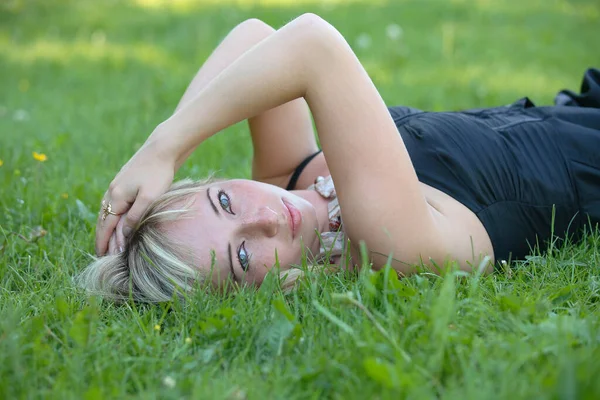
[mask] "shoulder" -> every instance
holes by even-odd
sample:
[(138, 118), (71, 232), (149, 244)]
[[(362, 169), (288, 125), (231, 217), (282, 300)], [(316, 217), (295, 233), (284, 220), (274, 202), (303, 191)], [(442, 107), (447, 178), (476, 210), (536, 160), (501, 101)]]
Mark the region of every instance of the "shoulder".
[(422, 183), (422, 190), (427, 203), (435, 221), (443, 245), (444, 253), (439, 265), (448, 260), (456, 260), (462, 270), (471, 270), (478, 267), (481, 262), (488, 256), (490, 267), (494, 263), (494, 250), (491, 239), (484, 225), (474, 212), (453, 197), (435, 188)]

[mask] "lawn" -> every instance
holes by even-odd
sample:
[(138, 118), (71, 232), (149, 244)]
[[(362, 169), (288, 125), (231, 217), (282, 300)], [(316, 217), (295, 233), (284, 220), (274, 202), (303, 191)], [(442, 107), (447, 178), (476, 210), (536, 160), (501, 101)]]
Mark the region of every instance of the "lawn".
[[(316, 12), (334, 24), (352, 45), (388, 104), (403, 104), (434, 111), (502, 105), (528, 95), (535, 103), (550, 104), (555, 93), (564, 87), (578, 89), (584, 68), (599, 64), (600, 6), (596, 0), (447, 0), (277, 1), (105, 0), (2, 0), (0, 8), (0, 398), (100, 399), (105, 398), (298, 399), (302, 398), (587, 399), (600, 399), (600, 235), (591, 235), (576, 246), (553, 245), (533, 250), (531, 257), (491, 276), (448, 274), (442, 277), (423, 274), (399, 281), (388, 269), (377, 273), (314, 275), (289, 295), (282, 294), (273, 278), (257, 290), (247, 288), (232, 296), (198, 292), (192, 302), (148, 306), (131, 303), (119, 305), (86, 296), (72, 284), (72, 277), (90, 261), (96, 213), (109, 182), (157, 124), (168, 117), (201, 62), (235, 24), (253, 16), (278, 27), (305, 11)], [(250, 177), (251, 142), (245, 124), (238, 124), (211, 139), (192, 156), (177, 176), (202, 177), (213, 171), (223, 177)]]

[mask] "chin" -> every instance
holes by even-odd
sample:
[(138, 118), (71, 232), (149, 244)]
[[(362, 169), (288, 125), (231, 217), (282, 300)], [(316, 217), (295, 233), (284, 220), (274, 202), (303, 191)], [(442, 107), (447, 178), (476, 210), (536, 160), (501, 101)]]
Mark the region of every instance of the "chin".
[[(318, 235), (314, 233), (314, 229), (308, 234), (302, 234), (302, 242), (308, 254), (307, 255), (309, 259), (311, 259), (318, 255), (320, 251), (320, 243), (318, 237)], [(301, 261), (301, 257), (298, 263)]]

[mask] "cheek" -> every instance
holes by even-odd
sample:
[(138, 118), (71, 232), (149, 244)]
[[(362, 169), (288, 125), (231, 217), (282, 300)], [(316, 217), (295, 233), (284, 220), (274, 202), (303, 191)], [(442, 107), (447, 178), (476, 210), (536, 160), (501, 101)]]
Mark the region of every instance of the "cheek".
[[(267, 252), (265, 252), (260, 262), (256, 262), (252, 267), (252, 271), (248, 273), (246, 282), (260, 286), (263, 282), (267, 274), (275, 264), (276, 259), (275, 254), (271, 249)], [(283, 250), (277, 250), (277, 259), (279, 260), (280, 270), (283, 271), (289, 270), (294, 265), (301, 265), (301, 249), (293, 249), (288, 247)]]
[[(252, 267), (257, 271), (265, 271), (271, 269), (275, 263), (276, 257), (274, 249), (266, 246), (258, 246), (252, 256), (251, 263)], [(277, 255), (280, 259), (280, 250), (277, 250)]]
[(294, 246), (294, 247), (287, 245), (285, 246), (281, 245), (276, 247), (277, 251), (271, 247), (263, 247), (259, 248), (257, 253), (252, 255), (254, 256), (256, 262), (251, 266), (258, 271), (263, 271), (265, 272), (269, 270), (276, 264), (276, 260), (279, 260), (280, 269), (288, 269), (291, 264), (300, 264), (302, 251), (300, 246)]

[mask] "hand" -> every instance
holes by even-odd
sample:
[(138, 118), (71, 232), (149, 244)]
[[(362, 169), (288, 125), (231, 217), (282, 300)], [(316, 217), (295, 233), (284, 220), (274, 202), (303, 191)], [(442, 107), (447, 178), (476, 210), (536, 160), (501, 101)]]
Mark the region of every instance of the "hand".
[[(125, 239), (131, 232), (151, 202), (167, 191), (173, 181), (175, 170), (175, 160), (164, 152), (160, 151), (160, 146), (155, 142), (147, 142), (123, 167), (111, 183), (103, 199), (103, 206), (96, 227), (96, 254), (100, 256), (105, 255), (110, 241), (111, 253), (118, 251), (124, 246)], [(110, 210), (106, 208), (110, 205)]]
[(111, 235), (108, 246), (108, 255), (114, 255), (122, 252), (124, 248), (125, 240), (123, 233), (123, 224), (126, 219), (126, 214), (120, 215), (119, 221), (115, 229)]

